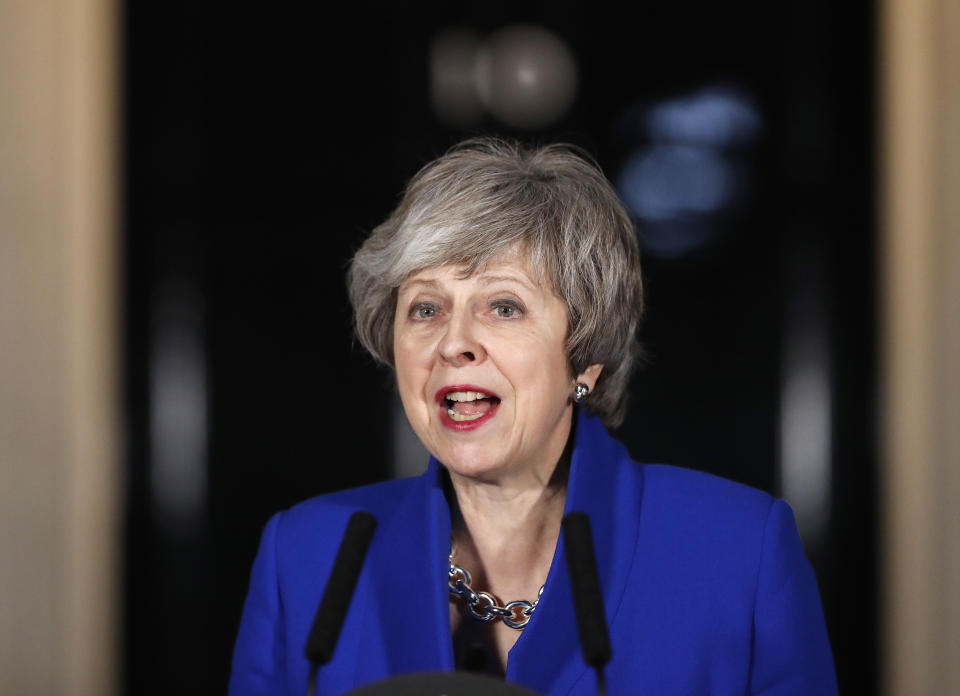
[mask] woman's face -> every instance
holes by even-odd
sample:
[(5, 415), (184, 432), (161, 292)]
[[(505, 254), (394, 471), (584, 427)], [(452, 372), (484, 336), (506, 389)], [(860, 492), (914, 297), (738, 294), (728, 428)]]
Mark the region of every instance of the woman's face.
[(399, 288), (394, 331), (394, 355), (400, 395), (411, 426), (429, 451), (452, 472), (467, 477), (493, 481), (529, 473), (549, 477), (566, 444), (573, 414), (569, 399), (575, 382), (566, 355), (567, 318), (564, 302), (519, 263), (507, 261), (490, 263), (468, 278), (459, 278), (462, 267), (446, 266), (413, 273)]

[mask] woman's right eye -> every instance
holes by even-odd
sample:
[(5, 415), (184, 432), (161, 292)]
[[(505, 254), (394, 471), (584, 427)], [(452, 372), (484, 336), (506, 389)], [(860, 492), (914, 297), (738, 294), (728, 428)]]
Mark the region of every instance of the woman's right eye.
[(435, 305), (421, 303), (413, 306), (410, 313), (412, 318), (417, 319), (430, 319), (437, 315), (437, 309)]

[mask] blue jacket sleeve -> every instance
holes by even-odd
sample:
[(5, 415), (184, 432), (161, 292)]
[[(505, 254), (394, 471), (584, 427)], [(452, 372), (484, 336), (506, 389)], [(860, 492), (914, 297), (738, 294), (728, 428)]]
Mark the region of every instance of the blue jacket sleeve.
[(754, 612), (751, 681), (750, 693), (756, 696), (805, 696), (814, 694), (828, 696), (837, 694), (833, 662), (814, 573), (804, 553), (791, 508), (779, 499), (771, 507), (765, 529)]
[(282, 512), (271, 518), (265, 527), (252, 571), (249, 589), (244, 606), (239, 630), (234, 650), (229, 689), (230, 696), (278, 695), (284, 693), (284, 673), (285, 651), (283, 607), (280, 598), (276, 567), (276, 538)]

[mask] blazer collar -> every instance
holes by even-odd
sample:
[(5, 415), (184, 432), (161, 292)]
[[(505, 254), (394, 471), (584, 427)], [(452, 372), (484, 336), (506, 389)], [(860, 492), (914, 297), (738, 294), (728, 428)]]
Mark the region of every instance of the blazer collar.
[[(578, 416), (564, 514), (575, 511), (585, 512), (590, 519), (607, 626), (612, 625), (625, 590), (637, 546), (642, 488), (642, 469), (633, 464), (624, 446), (610, 436), (598, 418), (589, 416), (582, 408)], [(567, 693), (587, 668), (580, 648), (562, 534), (560, 535), (539, 607), (509, 655), (507, 678), (543, 693)]]
[(449, 510), (440, 481), (440, 471), (432, 458), (428, 471), (416, 479), (389, 519), (382, 520), (370, 550), (370, 559), (373, 611), (366, 612), (364, 619), (364, 634), (371, 642), (365, 651), (371, 659), (365, 665), (357, 664), (358, 685), (396, 675), (417, 672), (453, 671), (454, 661), (449, 618), (447, 578), (450, 532)]
[[(426, 472), (416, 481), (390, 520), (385, 520), (371, 550), (376, 611), (367, 613), (369, 635), (383, 634), (386, 675), (422, 671), (450, 671), (454, 669), (447, 583), (450, 525), (449, 509), (444, 495), (441, 465), (432, 457)], [(584, 511), (590, 518), (607, 623), (611, 626), (624, 593), (636, 546), (643, 470), (633, 465), (624, 447), (609, 435), (600, 421), (579, 409), (564, 512)], [(581, 654), (561, 534), (539, 606), (509, 656), (507, 679), (543, 693), (566, 693), (587, 669)]]

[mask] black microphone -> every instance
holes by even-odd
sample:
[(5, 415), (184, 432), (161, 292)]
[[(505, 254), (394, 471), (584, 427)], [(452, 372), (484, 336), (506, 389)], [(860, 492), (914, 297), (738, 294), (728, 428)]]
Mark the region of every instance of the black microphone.
[(605, 611), (598, 576), (594, 548), (588, 516), (582, 512), (571, 512), (565, 516), (562, 523), (567, 565), (573, 596), (582, 652), (586, 663), (595, 668), (597, 676), (598, 694), (605, 694), (605, 687), (603, 669), (611, 656), (611, 647), (605, 617)]
[(315, 693), (317, 667), (327, 663), (332, 657), (371, 541), (377, 524), (375, 517), (368, 512), (359, 511), (352, 513), (337, 553), (332, 570), (305, 646), (305, 656), (311, 661), (307, 694)]

